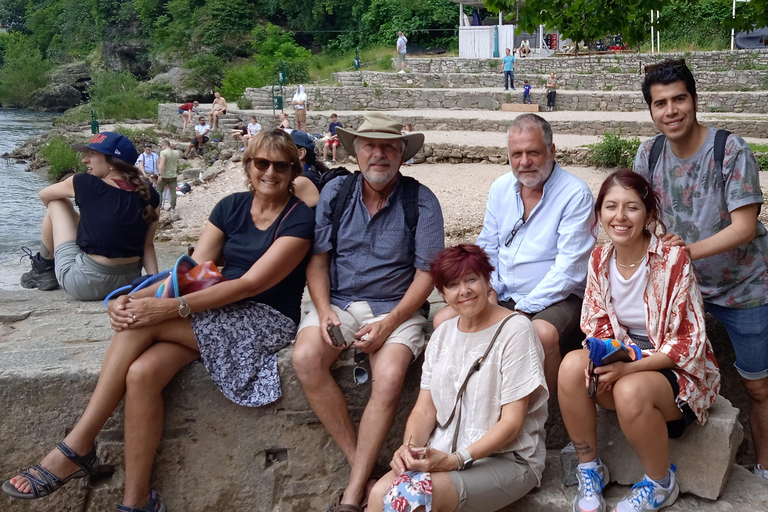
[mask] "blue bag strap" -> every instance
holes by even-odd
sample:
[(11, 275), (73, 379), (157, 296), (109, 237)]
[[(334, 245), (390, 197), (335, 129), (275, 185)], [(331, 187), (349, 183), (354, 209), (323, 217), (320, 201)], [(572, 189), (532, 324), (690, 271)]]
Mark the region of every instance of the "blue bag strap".
[(166, 270), (153, 275), (143, 276), (145, 278), (137, 285), (132, 284), (121, 287), (113, 291), (107, 295), (103, 302), (104, 306), (108, 308), (108, 302), (116, 297), (143, 289), (159, 281), (166, 279), (170, 274), (172, 270)]

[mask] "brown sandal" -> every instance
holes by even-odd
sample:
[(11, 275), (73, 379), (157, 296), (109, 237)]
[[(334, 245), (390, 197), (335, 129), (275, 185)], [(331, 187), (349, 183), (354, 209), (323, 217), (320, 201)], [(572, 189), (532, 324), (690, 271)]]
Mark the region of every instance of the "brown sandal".
[(363, 508), (359, 506), (350, 504), (341, 504), (341, 500), (343, 499), (343, 491), (341, 491), (334, 500), (331, 506), (328, 510), (328, 512), (363, 512)]

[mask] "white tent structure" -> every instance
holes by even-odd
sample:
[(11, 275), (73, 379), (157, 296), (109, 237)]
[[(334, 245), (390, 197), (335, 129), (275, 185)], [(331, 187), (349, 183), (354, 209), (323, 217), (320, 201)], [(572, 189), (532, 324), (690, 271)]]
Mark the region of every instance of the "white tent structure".
[[(481, 8), (486, 6), (482, 1), (472, 0), (450, 0), (459, 5), (459, 56), (463, 58), (493, 58), (503, 56), (505, 48), (516, 49), (522, 41), (522, 37), (515, 37), (516, 25), (512, 24), (503, 25), (503, 12), (499, 12), (497, 25), (489, 25), (471, 26), (469, 17), (464, 12), (464, 6)], [(530, 39), (531, 55), (549, 56), (552, 52), (546, 48), (543, 38), (545, 28), (542, 24), (535, 35), (539, 40)], [(521, 0), (520, 4), (525, 2)]]

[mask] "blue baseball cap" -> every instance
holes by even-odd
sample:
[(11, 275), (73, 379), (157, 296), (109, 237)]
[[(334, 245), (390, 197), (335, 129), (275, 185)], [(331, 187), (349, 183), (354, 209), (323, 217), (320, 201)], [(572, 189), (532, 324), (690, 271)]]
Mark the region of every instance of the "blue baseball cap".
[(114, 132), (105, 131), (94, 135), (88, 145), (74, 145), (70, 146), (76, 151), (85, 152), (90, 149), (109, 156), (112, 156), (133, 166), (138, 158), (139, 154), (134, 145), (128, 137)]
[(290, 134), (293, 141), (298, 148), (303, 148), (307, 151), (305, 161), (311, 165), (316, 161), (315, 148), (315, 143), (309, 135), (305, 132), (297, 130), (293, 130)]

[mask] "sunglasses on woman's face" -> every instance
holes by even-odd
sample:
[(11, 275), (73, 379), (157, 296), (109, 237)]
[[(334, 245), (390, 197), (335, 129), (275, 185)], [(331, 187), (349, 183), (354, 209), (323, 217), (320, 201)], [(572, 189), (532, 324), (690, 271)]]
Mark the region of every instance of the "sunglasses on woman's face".
[(261, 172), (266, 172), (272, 165), (276, 173), (285, 173), (290, 171), (291, 167), (291, 161), (275, 161), (267, 159), (261, 158), (254, 158), (252, 161), (254, 166)]

